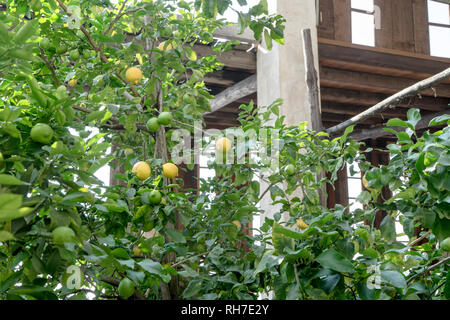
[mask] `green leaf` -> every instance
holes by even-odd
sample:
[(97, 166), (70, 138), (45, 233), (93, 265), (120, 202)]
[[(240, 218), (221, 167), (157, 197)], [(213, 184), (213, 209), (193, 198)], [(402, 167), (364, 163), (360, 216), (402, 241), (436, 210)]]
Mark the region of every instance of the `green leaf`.
[(160, 263), (149, 259), (146, 259), (136, 264), (142, 267), (144, 270), (153, 275), (155, 275), (162, 279), (164, 282), (168, 283), (171, 279), (170, 275), (168, 275), (164, 273), (164, 269)]
[(382, 270), (381, 273), (381, 279), (395, 287), (400, 288), (406, 288), (407, 284), (405, 279), (403, 275), (399, 272), (394, 270)]
[(202, 286), (202, 280), (197, 280), (197, 279), (189, 282), (188, 286), (186, 288), (183, 293), (183, 297), (186, 299), (188, 299), (192, 297), (198, 293), (201, 290)]
[(272, 39), (268, 30), (266, 28), (264, 31), (264, 37), (266, 45), (268, 50), (272, 50), (273, 46), (273, 44)]
[(449, 121), (450, 121), (450, 115), (446, 115), (448, 114), (440, 116), (439, 116), (435, 118), (430, 121), (429, 126), (432, 126), (441, 125)]
[(178, 230), (174, 229), (168, 229), (164, 231), (166, 232), (166, 234), (171, 238), (173, 242), (178, 243), (186, 243), (186, 240), (182, 233)]
[(450, 272), (447, 273), (447, 274), (444, 290), (444, 295), (447, 300), (450, 300)]
[(412, 108), (408, 110), (407, 115), (408, 123), (410, 123), (413, 127), (414, 128), (421, 119), (420, 110), (416, 108)]
[(355, 271), (353, 267), (352, 263), (334, 249), (330, 249), (321, 253), (315, 260), (321, 264), (325, 268), (344, 273), (354, 273)]
[(395, 228), (395, 224), (393, 220), (390, 215), (386, 215), (380, 225), (380, 230), (382, 235), (387, 241), (392, 242), (396, 240), (396, 236), (397, 236)]
[(197, 61), (197, 55), (195, 51), (190, 47), (185, 47), (184, 50), (187, 58), (192, 61)]
[(435, 234), (439, 241), (442, 241), (448, 237), (450, 237), (450, 219), (445, 219), (447, 218), (442, 219), (438, 216), (436, 216), (432, 230), (433, 230), (433, 234)]
[(304, 237), (304, 235), (303, 234), (286, 228), (275, 222), (274, 221), (272, 233), (275, 234), (281, 234), (289, 238), (296, 239), (303, 239)]
[(0, 222), (5, 222), (24, 217), (30, 214), (34, 211), (34, 208), (24, 207), (23, 208), (12, 210), (0, 210)]
[(8, 231), (0, 230), (0, 242), (4, 242), (6, 241), (13, 240), (15, 239), (13, 235), (9, 232)]
[(270, 252), (266, 252), (258, 264), (258, 265), (255, 270), (253, 275), (255, 276), (261, 272), (262, 272), (269, 269), (274, 266), (279, 265), (280, 258), (271, 254), (273, 253), (269, 251)]
[(398, 118), (394, 118), (389, 120), (386, 125), (389, 127), (402, 127), (414, 129), (414, 127), (409, 123)]
[(22, 205), (22, 201), (23, 197), (22, 195), (7, 193), (3, 193), (5, 194), (0, 194), (0, 210), (12, 210), (20, 208)]

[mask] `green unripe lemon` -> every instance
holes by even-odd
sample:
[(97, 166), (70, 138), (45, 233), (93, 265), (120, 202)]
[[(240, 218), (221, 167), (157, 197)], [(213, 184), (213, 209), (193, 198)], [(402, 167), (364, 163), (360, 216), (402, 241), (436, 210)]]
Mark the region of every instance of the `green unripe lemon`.
[(75, 237), (75, 233), (74, 232), (71, 228), (62, 226), (58, 227), (52, 231), (53, 240), (55, 244), (63, 245), (66, 242), (73, 242)]
[(42, 8), (42, 4), (40, 0), (32, 0), (30, 4), (31, 9), (35, 12), (37, 12), (41, 10)]
[(131, 296), (133, 295), (135, 288), (134, 284), (131, 280), (127, 278), (123, 278), (120, 283), (118, 287), (118, 292), (121, 297), (127, 299)]
[(63, 85), (62, 85), (57, 88), (55, 95), (59, 100), (63, 100), (68, 98), (68, 95), (66, 87)]
[(146, 124), (148, 130), (152, 132), (157, 132), (159, 130), (160, 126), (160, 125), (157, 118), (154, 117), (154, 118), (149, 119)]
[(38, 123), (31, 129), (30, 136), (33, 141), (42, 143), (43, 144), (49, 144), (52, 139), (53, 135), (53, 131), (51, 127), (46, 124), (40, 123)]
[(450, 251), (450, 237), (447, 237), (446, 239), (442, 241), (440, 247), (445, 251)]
[(160, 204), (162, 200), (162, 196), (160, 192), (158, 190), (154, 190), (149, 193), (148, 199), (151, 204), (156, 204), (154, 205)]
[(49, 39), (47, 38), (45, 38), (40, 42), (39, 46), (40, 44), (40, 46), (43, 50), (47, 50), (51, 47), (51, 43)]
[(70, 60), (75, 61), (79, 59), (80, 58), (80, 54), (78, 50), (72, 50), (69, 55)]
[(160, 113), (157, 119), (157, 122), (161, 125), (162, 125), (166, 126), (170, 124), (173, 119), (173, 117), (171, 113), (169, 112), (164, 112)]
[(58, 45), (56, 48), (56, 53), (58, 54), (62, 54), (66, 52), (67, 50), (67, 46), (63, 45)]
[(291, 176), (295, 174), (295, 166), (293, 164), (289, 164), (286, 168), (285, 170), (288, 175)]

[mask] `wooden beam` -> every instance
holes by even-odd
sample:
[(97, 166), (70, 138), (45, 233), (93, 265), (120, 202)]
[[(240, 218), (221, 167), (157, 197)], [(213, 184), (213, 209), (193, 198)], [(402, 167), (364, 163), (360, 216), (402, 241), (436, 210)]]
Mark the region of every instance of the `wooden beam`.
[(259, 41), (255, 40), (253, 32), (250, 28), (246, 28), (242, 34), (238, 34), (238, 25), (234, 25), (226, 26), (222, 28), (215, 31), (213, 35), (214, 37), (219, 38), (230, 40), (237, 40), (242, 42), (251, 43), (256, 43)]
[(203, 114), (206, 115), (212, 113), (226, 106), (239, 99), (241, 99), (256, 92), (257, 90), (257, 79), (256, 75), (253, 75), (242, 81), (223, 91), (217, 95), (215, 97), (211, 102), (211, 112)]
[(225, 52), (221, 54), (214, 52), (210, 46), (202, 45), (195, 45), (194, 50), (199, 58), (211, 55), (215, 55), (220, 62), (225, 66), (230, 68), (241, 69), (253, 72), (256, 70), (256, 54), (253, 52), (249, 52), (238, 50), (232, 50)]
[[(321, 67), (326, 67), (367, 73), (390, 76), (418, 80), (422, 80), (427, 78), (433, 75), (433, 74), (414, 71), (412, 70), (378, 66), (367, 64), (325, 58), (320, 58), (319, 62)], [(450, 79), (441, 82), (443, 83), (450, 84)]]
[[(322, 112), (325, 113), (339, 114), (342, 115), (354, 116), (363, 112), (368, 109), (368, 107), (353, 105), (340, 104), (331, 102), (322, 102)], [(404, 117), (406, 114), (406, 109), (397, 109), (399, 108), (391, 109), (391, 108), (380, 114), (374, 116), (380, 119), (387, 119), (395, 117)]]
[[(349, 108), (356, 106), (361, 106), (363, 107), (372, 106), (389, 97), (386, 94), (374, 93), (342, 89), (326, 87), (321, 86), (322, 111), (324, 103), (328, 104), (333, 103), (350, 105)], [(416, 96), (407, 98), (395, 105), (402, 108), (408, 108), (415, 107), (429, 111), (439, 111), (447, 108), (450, 103), (450, 98), (445, 98), (422, 96)]]
[(329, 39), (319, 38), (319, 57), (322, 59), (331, 59), (363, 64), (368, 64), (373, 66), (398, 69), (400, 65), (402, 69), (431, 74), (435, 74), (447, 68), (450, 63), (450, 59), (446, 58), (434, 57), (427, 55), (390, 49), (364, 46)]
[(430, 78), (426, 79), (411, 86), (397, 93), (365, 111), (362, 113), (334, 127), (330, 128), (325, 131), (331, 135), (337, 134), (342, 131), (346, 128), (354, 124), (360, 123), (360, 122), (372, 117), (377, 114), (385, 110), (391, 106), (394, 105), (406, 97), (415, 95), (420, 92), (435, 85), (445, 79), (450, 78), (450, 67), (442, 72)]
[[(388, 128), (386, 126), (376, 127), (378, 128), (367, 129), (352, 133), (351, 136), (354, 140), (361, 141), (369, 139), (375, 139), (386, 136), (393, 135), (389, 132), (384, 131), (384, 128)], [(450, 114), (450, 109), (442, 111), (428, 115), (423, 117), (416, 126), (416, 130), (420, 130), (425, 129), (429, 127), (429, 122), (433, 119), (439, 116), (446, 114)], [(406, 128), (395, 127), (391, 127), (392, 129), (400, 131)]]
[[(378, 75), (338, 69), (325, 68), (321, 68), (320, 74), (321, 86), (331, 87), (345, 89), (379, 93), (391, 94), (392, 95), (407, 87), (416, 84), (415, 80), (394, 77)], [(450, 85), (434, 84), (431, 89), (430, 87), (423, 88), (420, 94), (430, 96), (437, 96), (450, 98)]]
[(310, 112), (311, 122), (311, 129), (315, 131), (321, 131), (322, 127), (320, 109), (320, 104), (319, 81), (316, 69), (311, 36), (311, 29), (303, 29), (302, 34), (304, 54), (304, 59), (306, 75), (307, 93), (307, 107)]

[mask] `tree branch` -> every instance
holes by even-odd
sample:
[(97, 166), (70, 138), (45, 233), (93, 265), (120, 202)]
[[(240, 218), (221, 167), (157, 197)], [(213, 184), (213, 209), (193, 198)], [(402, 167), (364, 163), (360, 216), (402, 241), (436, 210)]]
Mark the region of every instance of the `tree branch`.
[[(81, 24), (80, 29), (86, 37), (94, 50), (99, 53), (101, 60), (105, 63), (109, 63), (108, 59), (104, 54), (101, 48), (102, 47), (97, 46), (92, 37), (85, 27)], [(124, 84), (129, 85), (130, 88), (134, 95), (138, 98), (139, 94), (132, 84), (127, 80), (117, 71), (115, 74)], [(72, 15), (68, 9), (61, 0), (56, 0), (65, 13), (70, 17)]]
[(121, 18), (123, 14), (122, 13), (125, 7), (128, 0), (124, 0), (122, 5), (115, 19), (111, 21), (108, 27), (104, 33), (106, 35), (108, 34), (113, 27), (116, 22)]
[(333, 135), (337, 134), (345, 129), (350, 126), (356, 124), (381, 112), (393, 105), (395, 105), (405, 98), (419, 93), (425, 89), (427, 89), (440, 82), (450, 77), (450, 68), (447, 69), (438, 74), (417, 83), (405, 89), (386, 99), (372, 107), (346, 121), (328, 129), (326, 131), (328, 134)]
[(41, 53), (41, 57), (45, 64), (49, 69), (51, 72), (52, 76), (55, 81), (55, 82), (58, 87), (60, 86), (60, 82), (56, 75), (55, 69), (54, 68), (52, 64), (48, 61), (47, 57), (44, 52), (42, 48), (39, 45), (39, 49)]
[(409, 287), (409, 284), (417, 278), (420, 277), (425, 274), (429, 272), (443, 264), (449, 261), (450, 261), (450, 257), (445, 257), (447, 258), (443, 259), (437, 263), (433, 265), (421, 272), (415, 275), (409, 279), (408, 279), (407, 284)]
[[(114, 123), (112, 124), (105, 124), (101, 126), (103, 127), (114, 130), (125, 130), (125, 129), (124, 125), (120, 124), (120, 123), (119, 119), (115, 117), (112, 117), (108, 120)], [(88, 114), (93, 112), (94, 111), (77, 105), (73, 105), (72, 108), (83, 112)], [(141, 123), (136, 123), (136, 127), (140, 130), (149, 133), (151, 133), (147, 128), (145, 124)]]

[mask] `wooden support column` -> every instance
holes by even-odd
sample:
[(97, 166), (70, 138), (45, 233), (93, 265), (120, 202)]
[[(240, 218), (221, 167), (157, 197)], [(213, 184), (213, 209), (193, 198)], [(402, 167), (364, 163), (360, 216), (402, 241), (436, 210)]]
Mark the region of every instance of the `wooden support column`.
[(334, 5), (333, 0), (319, 0), (319, 15), (318, 32), (318, 36), (321, 38), (331, 39), (335, 39), (334, 13)]
[(391, 6), (393, 21), (393, 27), (392, 31), (393, 37), (393, 49), (411, 52), (415, 52), (415, 46), (413, 16), (413, 6), (411, 0), (396, 0), (394, 1), (390, 1), (392, 6)]
[(430, 41), (429, 34), (428, 15), (428, 11), (427, 0), (413, 0), (413, 7), (414, 29), (415, 52), (429, 55), (430, 53)]
[(335, 40), (347, 42), (351, 42), (351, 0), (333, 0), (334, 14), (334, 22)]
[(393, 45), (393, 17), (391, 8), (391, 4), (392, 0), (375, 0), (374, 5), (379, 7), (381, 16), (380, 15), (381, 22), (380, 29), (375, 29), (375, 46), (378, 47), (392, 49)]
[[(349, 205), (348, 182), (347, 169), (346, 165), (343, 169), (338, 172), (338, 177), (334, 184), (334, 188), (331, 184), (327, 184), (327, 192), (328, 196), (327, 201), (327, 208), (334, 208), (338, 204), (345, 206)], [(331, 178), (330, 174), (327, 178)]]

